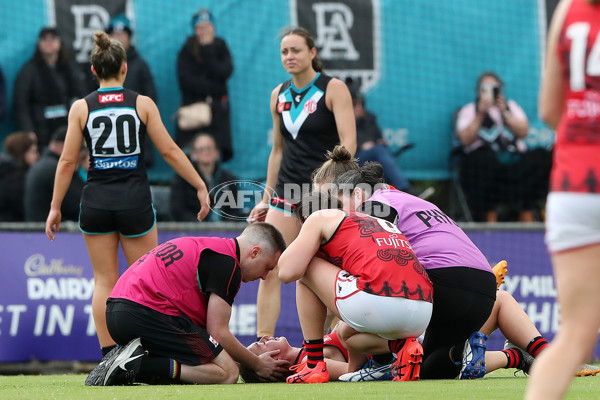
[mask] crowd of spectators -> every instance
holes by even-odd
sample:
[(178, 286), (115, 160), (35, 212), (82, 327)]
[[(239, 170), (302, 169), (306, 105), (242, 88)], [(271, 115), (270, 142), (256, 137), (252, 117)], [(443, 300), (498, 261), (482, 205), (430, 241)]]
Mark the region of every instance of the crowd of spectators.
[[(33, 56), (21, 68), (14, 83), (13, 100), (13, 114), (17, 132), (6, 137), (0, 159), (0, 181), (15, 190), (4, 191), (0, 199), (2, 206), (0, 221), (44, 221), (52, 193), (53, 177), (71, 103), (98, 86), (87, 69), (75, 63), (64, 48), (59, 30), (55, 27), (45, 27), (40, 30)], [(545, 149), (528, 150), (524, 140), (530, 132), (527, 115), (515, 100), (505, 97), (504, 83), (496, 73), (490, 71), (482, 74), (477, 81), (475, 100), (459, 109), (455, 119), (455, 132), (460, 154), (460, 179), (474, 221), (495, 222), (500, 220), (541, 221), (552, 153)], [(192, 18), (193, 35), (188, 36), (178, 52), (176, 69), (181, 95), (180, 107), (204, 101), (210, 105), (212, 117), (208, 125), (200, 129), (183, 129), (176, 125), (175, 141), (184, 149), (210, 188), (237, 178), (221, 165), (233, 157), (229, 103), (227, 83), (233, 72), (232, 56), (225, 40), (216, 35), (214, 15), (202, 8)], [(384, 166), (386, 182), (401, 190), (416, 195), (421, 194), (404, 175), (398, 165), (398, 155), (391, 152), (376, 121), (376, 115), (365, 108), (365, 97), (356, 84), (349, 82), (357, 125), (358, 150), (356, 155), (360, 162), (377, 161)], [(130, 21), (124, 14), (111, 17), (105, 31), (124, 44), (127, 53), (128, 71), (124, 87), (149, 97), (156, 102), (158, 97), (150, 67), (133, 45), (134, 32)], [(168, 188), (168, 217), (178, 221), (195, 220), (195, 194), (180, 177), (175, 176)], [(63, 204), (65, 219), (78, 220), (78, 198), (86, 176), (82, 167), (69, 192), (69, 200)], [(240, 220), (241, 210), (228, 209), (210, 214), (208, 221)], [(0, 69), (0, 121), (7, 115), (6, 87), (3, 74)], [(145, 145), (144, 163), (150, 168), (154, 162), (154, 147), (149, 139)], [(42, 155), (37, 163), (30, 155), (39, 150)]]

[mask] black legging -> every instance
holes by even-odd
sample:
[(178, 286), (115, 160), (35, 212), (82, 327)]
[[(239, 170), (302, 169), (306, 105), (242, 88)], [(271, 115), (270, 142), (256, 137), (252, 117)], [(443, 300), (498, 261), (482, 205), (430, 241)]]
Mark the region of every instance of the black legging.
[(518, 212), (535, 209), (536, 202), (545, 198), (551, 165), (551, 152), (541, 148), (536, 149), (515, 155), (517, 161), (511, 164), (500, 163), (495, 153), (491, 148), (484, 146), (468, 154), (463, 155), (461, 163), (460, 177), (467, 199), (468, 204), (475, 221), (486, 221), (486, 212), (495, 209), (498, 204), (504, 203), (516, 206)]
[(420, 374), (421, 379), (455, 379), (460, 371), (462, 365), (456, 365), (449, 359), (449, 353), (452, 347), (457, 346), (461, 355), (465, 342), (471, 334), (479, 330), (490, 316), (496, 298), (496, 281), (494, 275), (490, 272), (464, 267), (453, 267), (427, 270), (430, 279), (433, 283), (434, 294), (433, 311), (431, 320), (425, 333), (423, 348), (424, 356)]

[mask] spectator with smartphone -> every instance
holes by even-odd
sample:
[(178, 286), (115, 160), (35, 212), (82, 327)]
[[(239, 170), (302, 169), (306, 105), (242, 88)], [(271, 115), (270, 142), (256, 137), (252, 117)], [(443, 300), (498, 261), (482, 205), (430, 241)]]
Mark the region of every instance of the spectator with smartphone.
[(517, 102), (506, 98), (503, 89), (503, 82), (495, 72), (488, 71), (480, 75), (477, 81), (477, 96), (474, 102), (470, 102), (461, 108), (456, 116), (455, 127), (457, 138), (462, 148), (460, 174), (460, 179), (464, 189), (469, 207), (475, 221), (497, 222), (499, 205), (503, 203), (512, 206), (518, 214), (518, 220), (524, 222), (532, 222), (536, 220), (535, 212), (537, 200), (545, 198), (551, 157), (546, 149), (529, 150), (523, 139), (528, 135), (529, 125), (527, 116)]

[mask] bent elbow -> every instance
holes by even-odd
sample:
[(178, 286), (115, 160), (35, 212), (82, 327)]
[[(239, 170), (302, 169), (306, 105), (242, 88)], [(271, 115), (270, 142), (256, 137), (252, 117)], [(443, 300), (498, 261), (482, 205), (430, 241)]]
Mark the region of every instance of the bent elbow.
[(291, 272), (293, 271), (289, 271), (289, 268), (281, 268), (281, 264), (280, 267), (278, 275), (279, 279), (282, 283), (287, 284), (299, 279), (299, 277), (297, 277)]
[(168, 164), (171, 160), (172, 161), (176, 160), (179, 153), (177, 147), (168, 147), (168, 148), (161, 151), (160, 150), (161, 155)]
[(285, 284), (292, 282), (292, 281), (290, 278), (289, 274), (285, 273), (280, 270), (279, 274), (278, 275), (280, 281)]

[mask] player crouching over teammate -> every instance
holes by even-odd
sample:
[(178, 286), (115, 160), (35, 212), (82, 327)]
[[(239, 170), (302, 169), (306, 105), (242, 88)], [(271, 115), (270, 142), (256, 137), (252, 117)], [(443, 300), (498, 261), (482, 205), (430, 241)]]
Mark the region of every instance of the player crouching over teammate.
[(311, 213), (309, 208), (331, 208), (329, 203), (338, 201), (334, 198), (322, 196), (306, 196), (297, 210), (301, 216), (307, 216), (298, 236), (279, 259), (279, 279), (286, 284), (298, 280), (296, 287), (297, 307), (307, 355), (306, 365), (300, 365), (297, 373), (287, 378), (287, 383), (321, 383), (329, 381), (329, 375), (323, 355), (323, 329), (328, 309), (355, 331), (352, 340), (347, 340), (351, 365), (353, 353), (377, 354), (391, 351), (399, 355), (392, 371), (395, 380), (418, 380), (422, 355), (422, 346), (416, 339), (426, 328), (431, 317), (433, 288), (427, 274), (415, 256), (407, 240), (392, 223), (357, 212), (334, 209), (325, 209)]
[(241, 283), (262, 279), (274, 268), (286, 246), (281, 233), (269, 223), (257, 223), (246, 227), (238, 238), (186, 237), (173, 239), (156, 247), (136, 261), (119, 279), (107, 302), (107, 325), (111, 336), (120, 346), (107, 355), (86, 380), (86, 385), (123, 385), (135, 382), (150, 383), (166, 382), (173, 383), (215, 384), (236, 383), (239, 375), (237, 362), (253, 370), (264, 380), (274, 380), (286, 372), (290, 362), (273, 358), (279, 351), (271, 351), (259, 356), (251, 352), (238, 341), (228, 328), (232, 305)]

